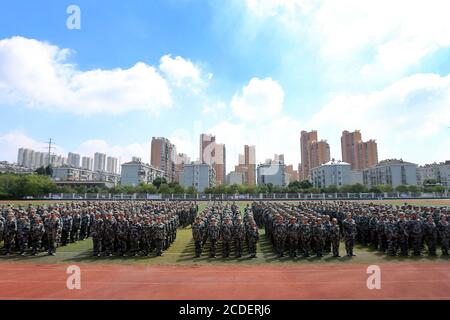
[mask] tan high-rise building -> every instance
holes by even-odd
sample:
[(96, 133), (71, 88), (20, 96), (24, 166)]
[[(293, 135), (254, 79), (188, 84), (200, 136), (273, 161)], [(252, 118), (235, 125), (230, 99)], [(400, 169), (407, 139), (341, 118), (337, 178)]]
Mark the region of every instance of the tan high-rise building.
[(235, 172), (241, 173), (243, 177), (243, 184), (254, 185), (256, 184), (256, 169), (255, 146), (244, 145), (244, 154), (239, 154), (239, 165), (235, 167)]
[(318, 141), (318, 135), (316, 129), (310, 132), (302, 131), (300, 138), (301, 160), (301, 172), (299, 172), (299, 180), (305, 180), (309, 178), (311, 169), (327, 162), (330, 161), (330, 149), (329, 145), (326, 140), (322, 140)]
[(226, 149), (224, 144), (217, 144), (215, 136), (208, 134), (200, 134), (200, 156), (199, 158), (201, 163), (209, 165), (215, 169), (215, 177), (216, 185), (226, 184)]
[(159, 137), (153, 137), (151, 144), (151, 165), (156, 168), (164, 171), (164, 176), (168, 182), (172, 182), (176, 180), (175, 173), (175, 164), (176, 148), (167, 138)]
[(294, 170), (293, 165), (287, 165), (285, 169), (285, 175), (288, 176), (288, 183), (299, 180), (298, 171), (296, 170)]
[(378, 163), (377, 144), (375, 140), (370, 140), (363, 143), (361, 133), (359, 130), (355, 130), (354, 132), (342, 131), (341, 142), (342, 160), (350, 164), (353, 171), (354, 170), (362, 170), (374, 165)]

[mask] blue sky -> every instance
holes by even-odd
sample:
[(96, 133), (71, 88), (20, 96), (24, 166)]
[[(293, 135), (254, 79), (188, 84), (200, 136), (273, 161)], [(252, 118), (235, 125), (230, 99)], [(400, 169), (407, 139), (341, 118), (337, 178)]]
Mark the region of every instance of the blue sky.
[[(51, 137), (55, 139), (60, 153), (75, 151), (87, 156), (98, 150), (119, 156), (123, 162), (136, 155), (148, 161), (151, 136), (166, 136), (176, 144), (178, 152), (186, 152), (194, 161), (198, 156), (198, 135), (202, 132), (212, 133), (227, 146), (227, 166), (230, 171), (245, 143), (255, 145), (258, 162), (284, 152), (287, 162), (297, 165), (300, 159), (299, 134), (301, 130), (317, 129), (320, 137), (330, 143), (332, 157), (341, 159), (339, 142), (341, 130), (361, 129), (364, 139), (377, 139), (380, 159), (396, 157), (421, 164), (450, 159), (450, 23), (444, 14), (450, 10), (448, 1), (388, 1), (344, 0), (339, 4), (332, 0), (240, 0), (220, 1), (192, 0), (140, 1), (31, 1), (19, 0), (3, 4), (0, 13), (0, 112), (2, 123), (0, 130), (0, 160), (15, 161), (17, 147), (43, 148), (42, 142)], [(66, 8), (73, 3), (81, 9), (81, 30), (68, 30)]]

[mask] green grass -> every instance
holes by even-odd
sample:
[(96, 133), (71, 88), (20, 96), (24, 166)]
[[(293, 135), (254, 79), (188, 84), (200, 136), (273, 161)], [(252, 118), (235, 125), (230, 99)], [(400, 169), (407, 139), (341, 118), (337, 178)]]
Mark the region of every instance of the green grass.
[[(252, 259), (248, 257), (246, 247), (244, 250), (244, 257), (238, 259), (234, 258), (234, 252), (230, 253), (232, 258), (221, 258), (222, 248), (219, 243), (217, 250), (218, 258), (209, 258), (209, 243), (205, 245), (201, 258), (194, 258), (194, 244), (190, 227), (183, 229), (179, 229), (177, 233), (177, 239), (165, 253), (160, 257), (153, 256), (145, 257), (92, 257), (92, 241), (89, 239), (63, 247), (58, 248), (56, 256), (49, 256), (43, 253), (37, 256), (0, 256), (0, 263), (4, 262), (53, 263), (106, 263), (129, 264), (158, 265), (175, 265), (179, 264), (188, 265), (217, 264), (276, 264), (280, 265), (299, 264), (335, 264), (358, 263), (362, 264), (395, 263), (399, 262), (410, 263), (437, 262), (448, 263), (449, 259), (441, 256), (435, 257), (389, 257), (376, 251), (360, 246), (356, 246), (354, 251), (357, 256), (352, 258), (344, 257), (345, 253), (345, 247), (341, 242), (340, 251), (342, 258), (336, 259), (328, 255), (322, 258), (311, 257), (306, 259), (304, 258), (293, 258), (285, 257), (280, 259), (276, 255), (269, 241), (264, 235), (264, 229), (260, 230), (260, 240), (257, 246), (257, 258)], [(246, 205), (245, 201), (238, 204), (242, 212)], [(199, 203), (199, 209), (202, 211), (207, 203)]]

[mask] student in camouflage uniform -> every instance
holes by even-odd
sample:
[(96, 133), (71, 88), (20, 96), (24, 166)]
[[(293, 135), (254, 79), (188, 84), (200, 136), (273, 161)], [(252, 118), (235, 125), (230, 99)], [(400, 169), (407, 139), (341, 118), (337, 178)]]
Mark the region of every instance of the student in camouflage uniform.
[(397, 235), (398, 231), (397, 224), (394, 218), (393, 214), (389, 214), (388, 219), (385, 226), (385, 232), (388, 245), (388, 255), (391, 256), (395, 256), (397, 251)]
[(233, 240), (233, 225), (230, 216), (226, 216), (225, 221), (221, 228), (221, 234), (223, 249), (223, 255), (224, 259), (229, 257), (230, 250)]
[(279, 258), (284, 256), (284, 248), (286, 237), (286, 226), (283, 221), (283, 217), (281, 215), (277, 214), (275, 224), (273, 228), (273, 239), (275, 247), (276, 252)]
[[(139, 248), (139, 242), (141, 241), (142, 233), (142, 225), (140, 224), (138, 216), (134, 216), (129, 228), (130, 251), (130, 255), (133, 256), (138, 256)], [(159, 248), (163, 247), (162, 246), (161, 240), (159, 243)], [(164, 228), (164, 226), (161, 227)], [(156, 242), (156, 237), (155, 240)]]
[(315, 244), (315, 248), (316, 256), (319, 257), (323, 257), (323, 252), (325, 237), (325, 230), (322, 224), (322, 219), (317, 217), (316, 222), (316, 223), (313, 227), (313, 239)]
[(11, 210), (10, 213), (8, 213), (5, 225), (4, 232), (4, 242), (5, 254), (9, 255), (10, 254), (11, 254), (13, 249), (15, 245), (15, 240), (17, 232), (17, 223), (14, 215)]
[(117, 221), (116, 226), (117, 248), (117, 254), (124, 257), (127, 251), (127, 245), (129, 230), (129, 222), (128, 220), (124, 218), (124, 214), (123, 212), (119, 212)]
[(306, 216), (302, 218), (302, 224), (301, 224), (299, 229), (300, 237), (300, 243), (301, 251), (303, 255), (304, 258), (309, 257), (309, 252), (311, 247), (312, 231), (312, 227), (309, 223), (308, 219)]
[(79, 240), (80, 232), (81, 220), (81, 216), (77, 210), (73, 215), (72, 220), (72, 228), (70, 241), (73, 243), (77, 243)]
[(151, 218), (147, 216), (144, 221), (144, 223), (142, 227), (142, 244), (143, 254), (144, 256), (148, 256), (151, 252), (151, 246), (153, 239), (153, 230), (154, 226), (152, 223)]
[(37, 216), (36, 218), (35, 216), (35, 222), (32, 226), (30, 231), (31, 237), (31, 241), (32, 253), (31, 253), (33, 256), (37, 254), (41, 248), (41, 244), (43, 236), (45, 232), (44, 225), (41, 218)]
[(387, 247), (387, 243), (385, 231), (386, 224), (385, 217), (384, 215), (381, 215), (380, 218), (377, 223), (378, 244), (378, 250), (381, 252), (385, 252)]
[(66, 211), (63, 216), (62, 219), (62, 225), (61, 244), (62, 246), (66, 246), (71, 236), (71, 232), (73, 224), (73, 220), (72, 217), (68, 211)]
[(424, 239), (426, 244), (427, 244), (428, 250), (428, 254), (431, 256), (436, 256), (436, 246), (437, 230), (436, 225), (431, 215), (427, 215), (427, 221), (424, 223), (423, 228)]
[(100, 256), (102, 251), (102, 238), (104, 234), (104, 222), (100, 215), (100, 213), (96, 213), (91, 225), (90, 232), (92, 237), (93, 245), (93, 255), (96, 256)]
[(233, 229), (233, 235), (235, 243), (236, 255), (237, 259), (238, 258), (242, 257), (243, 251), (244, 240), (246, 237), (246, 230), (245, 226), (242, 221), (241, 215), (237, 215), (236, 220), (236, 222)]
[(115, 225), (116, 221), (111, 212), (108, 212), (104, 221), (104, 228), (102, 240), (103, 242), (103, 247), (106, 256), (112, 256), (114, 250), (113, 246), (115, 237)]
[(57, 243), (57, 235), (60, 229), (61, 224), (61, 220), (57, 217), (57, 215), (55, 211), (51, 211), (50, 216), (46, 219), (44, 224), (47, 237), (48, 247), (47, 245), (49, 255), (55, 255)]
[(195, 257), (200, 257), (202, 252), (202, 240), (204, 239), (205, 229), (204, 223), (202, 222), (200, 217), (198, 215), (195, 219), (195, 221), (192, 225), (192, 232), (195, 245)]
[(210, 225), (208, 227), (207, 231), (208, 237), (210, 241), (210, 257), (215, 259), (216, 255), (216, 244), (220, 237), (220, 229), (218, 225), (217, 224), (216, 218), (212, 217), (210, 221), (211, 221)]
[(330, 233), (330, 238), (331, 240), (333, 257), (340, 257), (339, 253), (340, 237), (340, 230), (338, 222), (336, 218), (333, 218), (331, 222)]
[(80, 235), (80, 240), (84, 240), (85, 239), (88, 237), (88, 231), (90, 224), (91, 220), (90, 219), (90, 215), (88, 212), (84, 211), (83, 211), (81, 216)]
[(408, 230), (408, 223), (403, 212), (399, 212), (399, 219), (397, 222), (397, 233), (398, 243), (400, 250), (400, 255), (404, 256), (408, 256), (408, 237), (409, 239)]
[(249, 249), (250, 257), (252, 258), (256, 258), (256, 248), (257, 242), (259, 239), (259, 235), (258, 228), (255, 221), (251, 221), (250, 226), (248, 233), (249, 245)]
[(343, 225), (344, 237), (345, 244), (347, 256), (356, 256), (353, 252), (354, 242), (356, 234), (356, 224), (354, 220), (353, 221), (352, 216), (351, 214), (347, 214), (347, 218), (343, 221)]
[(165, 225), (161, 221), (161, 217), (157, 215), (156, 219), (156, 223), (153, 228), (153, 233), (155, 241), (156, 253), (157, 257), (162, 255), (162, 248), (164, 241), (166, 238), (165, 229)]
[(408, 233), (410, 236), (412, 244), (413, 254), (415, 256), (420, 256), (421, 254), (422, 232), (422, 223), (417, 217), (416, 213), (413, 213), (408, 223)]
[(298, 243), (299, 239), (299, 226), (296, 222), (296, 217), (292, 216), (287, 227), (287, 243), (289, 254), (290, 257), (293, 258), (297, 256)]
[(5, 221), (4, 217), (1, 214), (0, 216), (0, 242), (4, 241), (3, 240), (4, 233)]
[(441, 243), (441, 245), (442, 255), (447, 256), (449, 255), (449, 249), (450, 229), (450, 225), (445, 215), (441, 215), (440, 217), (440, 221), (438, 223), (437, 228)]
[(28, 244), (30, 232), (30, 223), (27, 216), (22, 216), (19, 220), (18, 224), (17, 233), (17, 238), (21, 256), (22, 255), (26, 255), (25, 254), (28, 248)]
[(331, 230), (330, 232), (331, 227), (330, 216), (324, 214), (322, 224), (324, 228), (324, 252), (326, 253), (330, 253), (331, 251)]

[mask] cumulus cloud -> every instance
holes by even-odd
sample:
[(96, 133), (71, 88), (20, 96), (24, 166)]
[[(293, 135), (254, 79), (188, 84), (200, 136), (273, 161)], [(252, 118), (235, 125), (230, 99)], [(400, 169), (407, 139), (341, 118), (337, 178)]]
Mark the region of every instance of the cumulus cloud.
[(335, 97), (318, 112), (310, 121), (310, 126), (321, 130), (321, 136), (334, 137), (330, 142), (333, 155), (340, 157), (340, 143), (338, 138), (344, 129), (350, 130), (361, 129), (363, 134), (363, 139), (376, 138), (379, 145), (379, 158), (382, 159), (394, 157), (398, 158), (403, 157), (414, 161), (429, 162), (436, 161), (437, 151), (441, 152), (441, 161), (445, 157), (450, 159), (450, 152), (441, 149), (445, 142), (450, 121), (450, 75), (444, 77), (434, 74), (418, 74), (402, 79), (380, 90), (366, 94), (350, 95), (339, 95)]
[[(201, 70), (189, 60), (183, 58), (179, 56), (172, 58), (170, 54), (161, 57), (160, 62), (159, 68), (165, 75), (169, 79), (176, 85), (179, 86), (185, 85), (189, 83), (196, 85), (200, 85), (203, 81), (201, 78)], [(212, 75), (208, 77), (208, 78), (212, 78)]]
[(269, 77), (264, 79), (255, 78), (251, 79), (247, 85), (243, 87), (242, 92), (234, 95), (231, 101), (231, 107), (234, 114), (236, 117), (249, 121), (261, 121), (279, 114), (282, 110), (284, 99), (284, 90), (280, 84)]
[(57, 46), (36, 40), (22, 37), (14, 37), (0, 40), (0, 101), (12, 105), (23, 104), (29, 107), (87, 115), (101, 112), (117, 114), (135, 110), (143, 110), (156, 114), (172, 105), (172, 99), (168, 81), (152, 66), (139, 62), (127, 69), (116, 68), (107, 70), (101, 69), (82, 71), (68, 61), (71, 51)]

